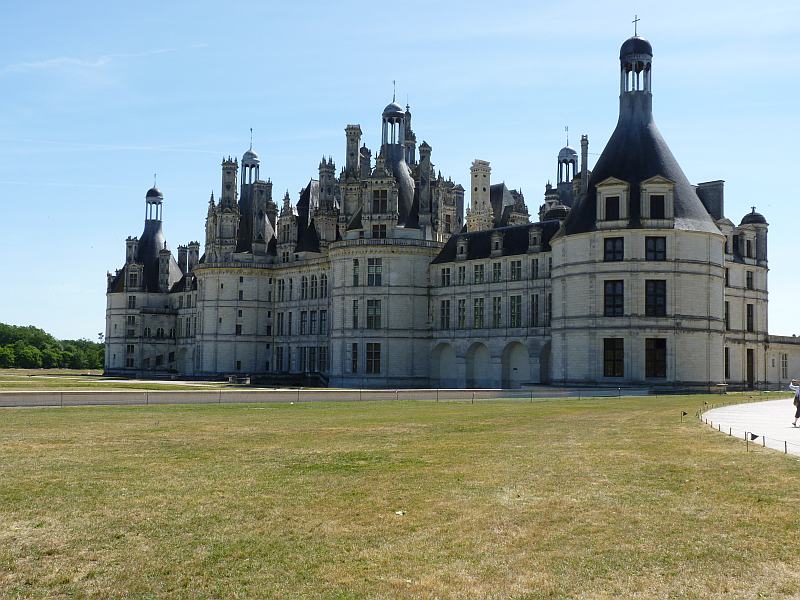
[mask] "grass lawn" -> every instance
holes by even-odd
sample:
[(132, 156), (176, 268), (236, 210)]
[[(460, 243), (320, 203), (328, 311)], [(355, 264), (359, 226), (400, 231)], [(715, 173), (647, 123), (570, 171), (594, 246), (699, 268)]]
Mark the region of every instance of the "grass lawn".
[[(0, 410), (0, 597), (5, 598), (496, 598), (744, 598), (800, 597), (800, 461), (764, 449), (746, 453), (744, 443), (703, 427), (692, 415), (708, 396), (464, 403), (405, 402), (330, 404), (50, 408)], [(678, 414), (684, 407), (691, 414), (681, 425)]]
[(0, 391), (45, 391), (120, 390), (193, 390), (200, 388), (213, 388), (226, 387), (224, 383), (204, 382), (185, 384), (142, 380), (133, 382), (112, 378), (103, 377), (101, 371), (85, 370), (53, 369), (0, 369)]

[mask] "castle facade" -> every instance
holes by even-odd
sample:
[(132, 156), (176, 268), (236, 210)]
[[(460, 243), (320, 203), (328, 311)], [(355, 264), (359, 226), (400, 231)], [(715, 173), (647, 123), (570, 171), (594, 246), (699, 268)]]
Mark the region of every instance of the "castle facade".
[(435, 169), (430, 144), (417, 144), (409, 109), (392, 102), (381, 112), (381, 143), (374, 160), (357, 124), (345, 127), (345, 166), (337, 173), (333, 158), (322, 158), (316, 179), (311, 179), (293, 203), (288, 192), (276, 203), (270, 178), (262, 179), (260, 159), (251, 147), (241, 158), (223, 160), (220, 194), (209, 199), (203, 253), (199, 241), (178, 247), (176, 257), (166, 244), (162, 223), (163, 194), (154, 187), (147, 192), (143, 235), (126, 239), (126, 264), (107, 278), (106, 373), (142, 377), (178, 375), (205, 379), (244, 373), (268, 382), (377, 387), (516, 387), (535, 384), (636, 386), (705, 389), (724, 383), (736, 389), (782, 385), (800, 370), (800, 346), (795, 339), (767, 335), (767, 221), (753, 208), (737, 225), (725, 216), (723, 181), (690, 184), (657, 128), (652, 115), (652, 47), (643, 37), (625, 41), (620, 51), (620, 110), (617, 126), (596, 164), (588, 169), (588, 137), (581, 137), (581, 156), (568, 145), (558, 153), (556, 187), (548, 183), (534, 223), (521, 192), (491, 181), (491, 163), (475, 159), (470, 170), (470, 206), (464, 215), (465, 189)]

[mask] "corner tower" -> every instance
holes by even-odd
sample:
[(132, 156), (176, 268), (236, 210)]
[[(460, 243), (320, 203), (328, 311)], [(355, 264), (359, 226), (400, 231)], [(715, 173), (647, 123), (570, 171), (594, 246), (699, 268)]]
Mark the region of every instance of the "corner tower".
[(581, 382), (659, 386), (705, 389), (723, 379), (723, 323), (724, 237), (686, 177), (655, 124), (652, 111), (652, 45), (636, 35), (623, 43), (620, 50), (620, 99), (618, 123), (588, 179), (585, 193), (570, 213), (558, 234), (553, 238), (552, 381), (564, 384)]

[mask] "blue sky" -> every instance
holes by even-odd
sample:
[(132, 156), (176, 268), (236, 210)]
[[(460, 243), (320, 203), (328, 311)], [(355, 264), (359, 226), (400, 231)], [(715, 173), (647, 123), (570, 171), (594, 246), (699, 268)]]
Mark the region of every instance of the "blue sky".
[(394, 78), (399, 102), (410, 102), (416, 136), (433, 146), (433, 161), (444, 175), (466, 183), (474, 157), (492, 162), (493, 179), (523, 190), (531, 212), (537, 211), (546, 181), (555, 178), (555, 158), (568, 124), (573, 142), (587, 132), (594, 162), (613, 129), (618, 115), (618, 47), (632, 32), (633, 12), (640, 14), (639, 32), (654, 44), (654, 111), (659, 128), (691, 181), (726, 180), (726, 214), (737, 223), (753, 204), (770, 222), (770, 333), (800, 333), (793, 307), (800, 291), (797, 281), (796, 143), (800, 130), (800, 9), (795, 2), (493, 2), (271, 2), (225, 3), (200, 0), (191, 2), (37, 2), (8, 4), (0, 28), (0, 186), (3, 191), (3, 234), (0, 238), (0, 322), (37, 325), (61, 337), (96, 337), (104, 322), (105, 273), (123, 265), (125, 236), (142, 233), (145, 195), (156, 171), (165, 199), (165, 232), (171, 248), (201, 237), (209, 193), (219, 188), (221, 156), (243, 154), (253, 127), (263, 175), (272, 178), (278, 199), (287, 188), (293, 197), (316, 172), (321, 155), (331, 155), (341, 167), (346, 123), (360, 123), (368, 146), (377, 147), (381, 109), (391, 99)]

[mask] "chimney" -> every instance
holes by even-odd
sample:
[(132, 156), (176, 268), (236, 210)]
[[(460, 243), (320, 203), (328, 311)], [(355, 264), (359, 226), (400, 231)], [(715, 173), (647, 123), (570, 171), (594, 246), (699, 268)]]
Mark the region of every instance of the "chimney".
[(581, 137), (581, 194), (585, 194), (588, 189), (588, 136), (584, 133)]
[(182, 273), (186, 274), (188, 272), (187, 263), (188, 251), (187, 246), (183, 245), (178, 245), (178, 264), (180, 268)]
[(724, 218), (724, 181), (719, 180), (700, 183), (696, 185), (696, 192), (701, 201), (711, 216), (716, 220)]
[(194, 268), (199, 261), (199, 251), (200, 245), (198, 241), (193, 241), (188, 244), (187, 267), (187, 272), (192, 272)]

